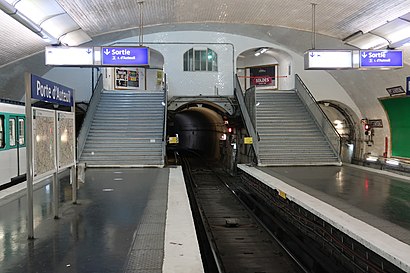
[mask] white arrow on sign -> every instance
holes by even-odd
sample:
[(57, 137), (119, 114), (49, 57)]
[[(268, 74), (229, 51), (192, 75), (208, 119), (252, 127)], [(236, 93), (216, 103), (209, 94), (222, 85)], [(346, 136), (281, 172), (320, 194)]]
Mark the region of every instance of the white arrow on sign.
[(107, 48), (104, 52), (104, 54), (109, 55), (110, 53), (110, 52)]
[(364, 51), (362, 54), (363, 59), (364, 58), (368, 57), (367, 56), (367, 55)]

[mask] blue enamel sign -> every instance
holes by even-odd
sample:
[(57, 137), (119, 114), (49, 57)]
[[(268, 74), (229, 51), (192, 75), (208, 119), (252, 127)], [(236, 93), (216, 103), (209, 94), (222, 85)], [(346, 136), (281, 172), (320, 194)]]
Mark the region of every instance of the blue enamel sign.
[(145, 47), (101, 47), (101, 64), (111, 66), (149, 66), (149, 48)]
[(45, 79), (35, 75), (31, 75), (31, 98), (51, 103), (72, 107), (74, 103), (73, 96), (74, 90), (65, 86), (56, 83)]
[(360, 66), (366, 68), (372, 68), (393, 67), (403, 67), (403, 56), (402, 51), (396, 50), (360, 50)]

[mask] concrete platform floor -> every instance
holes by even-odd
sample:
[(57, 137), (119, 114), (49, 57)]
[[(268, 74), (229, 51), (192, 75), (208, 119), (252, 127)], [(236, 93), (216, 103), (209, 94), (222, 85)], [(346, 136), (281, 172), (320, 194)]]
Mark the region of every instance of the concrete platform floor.
[[(52, 216), (52, 190), (49, 184), (35, 191), (34, 196), (35, 240), (27, 240), (26, 225), (26, 197), (21, 197), (0, 207), (0, 272), (4, 273), (33, 272), (49, 273), (66, 272), (123, 272), (129, 263), (130, 254), (129, 250), (152, 190), (156, 187), (165, 187), (164, 193), (167, 194), (169, 169), (163, 169), (88, 169), (86, 173), (86, 183), (81, 185), (78, 205), (71, 205), (71, 187), (68, 183), (68, 179), (62, 179), (60, 198), (62, 203), (60, 209), (61, 219), (55, 220)], [(161, 272), (161, 268), (147, 268), (135, 272)], [(156, 257), (162, 261), (162, 257)], [(166, 195), (160, 198), (167, 198)]]

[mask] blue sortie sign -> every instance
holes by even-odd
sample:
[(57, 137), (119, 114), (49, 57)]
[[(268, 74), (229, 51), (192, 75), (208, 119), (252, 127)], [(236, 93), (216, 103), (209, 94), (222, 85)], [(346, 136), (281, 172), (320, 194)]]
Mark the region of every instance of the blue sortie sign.
[(73, 89), (67, 87), (34, 75), (31, 75), (31, 98), (51, 103), (72, 107), (74, 102), (73, 101), (73, 93), (74, 93)]
[(402, 51), (396, 50), (360, 50), (360, 66), (363, 67), (373, 68), (386, 67), (403, 67), (403, 56)]
[(101, 65), (122, 66), (145, 66), (149, 65), (149, 48), (145, 47), (102, 47), (101, 50), (102, 54)]

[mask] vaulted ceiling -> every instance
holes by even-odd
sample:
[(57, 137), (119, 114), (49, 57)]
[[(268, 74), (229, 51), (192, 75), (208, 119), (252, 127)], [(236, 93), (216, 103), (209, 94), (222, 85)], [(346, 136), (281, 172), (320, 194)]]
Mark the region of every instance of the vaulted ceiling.
[[(254, 0), (250, 1), (240, 0), (145, 0), (142, 5), (143, 21), (144, 26), (190, 23), (226, 23), (274, 26), (308, 31), (312, 30), (312, 11), (311, 0)], [(410, 0), (316, 0), (316, 33), (341, 39), (359, 31), (366, 33), (384, 24), (410, 12)], [(138, 27), (140, 23), (140, 12), (139, 5), (136, 0), (55, 0), (61, 7), (77, 24), (80, 28), (92, 38), (105, 34)], [(0, 12), (0, 67), (17, 60), (36, 53), (42, 51), (48, 43), (13, 19), (1, 10)], [(7, 0), (11, 5), (29, 0)], [(50, 1), (40, 0), (35, 2), (40, 7)]]

